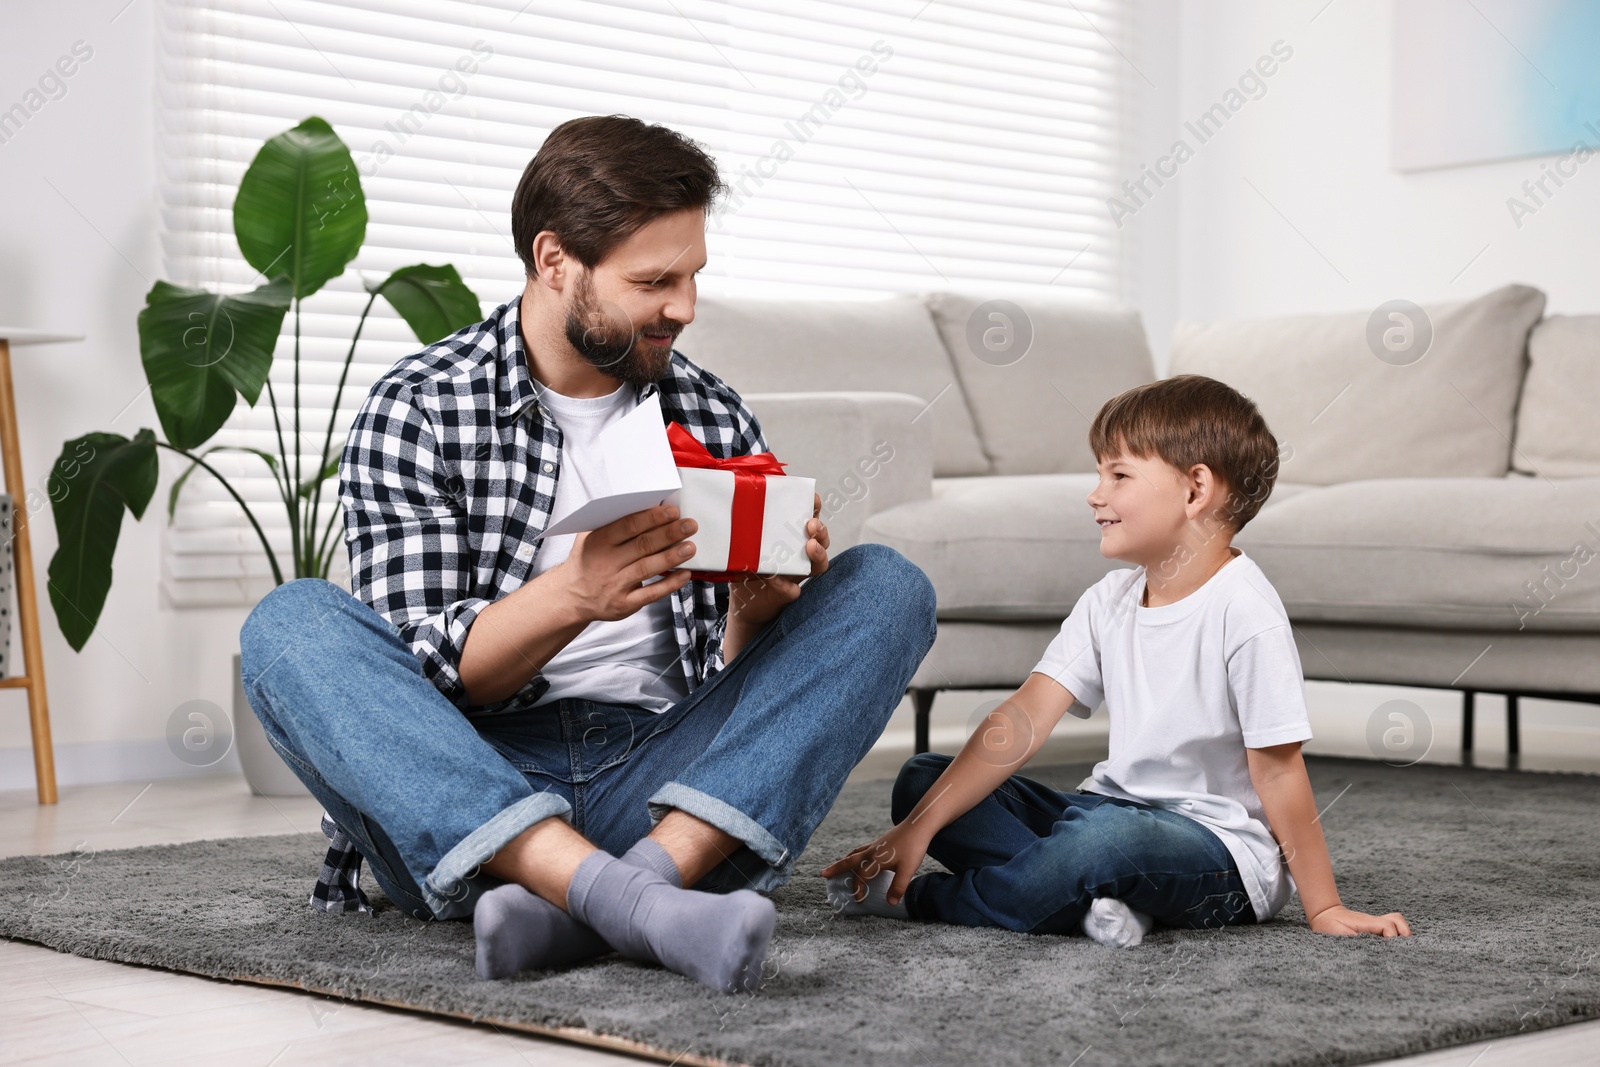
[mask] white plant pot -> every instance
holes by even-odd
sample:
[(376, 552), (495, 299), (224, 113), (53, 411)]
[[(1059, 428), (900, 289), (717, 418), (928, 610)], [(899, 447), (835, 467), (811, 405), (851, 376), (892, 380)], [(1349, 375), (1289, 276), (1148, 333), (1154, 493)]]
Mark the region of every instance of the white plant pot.
[(310, 795), (308, 790), (272, 747), (259, 720), (250, 705), (244, 691), (241, 672), (241, 656), (236, 653), (233, 657), (233, 676), (235, 683), (233, 702), (234, 740), (245, 778), (255, 795), (273, 797), (298, 797)]

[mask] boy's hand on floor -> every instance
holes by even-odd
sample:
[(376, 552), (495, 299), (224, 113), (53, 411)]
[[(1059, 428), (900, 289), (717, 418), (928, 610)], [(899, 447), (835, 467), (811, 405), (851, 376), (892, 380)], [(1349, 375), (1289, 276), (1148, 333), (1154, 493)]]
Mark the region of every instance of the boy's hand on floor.
[(1402, 936), (1411, 936), (1411, 929), (1401, 914), (1397, 912), (1377, 916), (1349, 909), (1342, 906), (1333, 906), (1323, 910), (1309, 920), (1309, 925), (1313, 931), (1324, 934), (1348, 936), (1366, 933), (1385, 937)]
[(903, 899), (907, 886), (916, 873), (926, 853), (927, 842), (902, 824), (888, 831), (875, 840), (852, 851), (843, 858), (835, 861), (820, 872), (825, 879), (844, 874), (851, 874), (851, 884), (855, 899), (859, 902), (865, 899), (867, 892), (866, 883), (885, 870), (894, 871), (894, 876), (886, 895), (888, 904), (898, 905)]

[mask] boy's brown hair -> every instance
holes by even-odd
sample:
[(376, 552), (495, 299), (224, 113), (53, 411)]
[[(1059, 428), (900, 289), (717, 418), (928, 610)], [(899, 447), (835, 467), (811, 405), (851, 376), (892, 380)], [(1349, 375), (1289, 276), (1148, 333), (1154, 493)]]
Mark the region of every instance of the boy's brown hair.
[(1089, 445), (1098, 461), (1123, 453), (1140, 458), (1155, 456), (1184, 473), (1197, 464), (1205, 464), (1226, 488), (1227, 495), (1217, 513), (1236, 533), (1255, 516), (1269, 496), (1279, 471), (1279, 446), (1255, 404), (1230, 386), (1209, 377), (1187, 374), (1159, 380), (1125, 391), (1102, 405), (1089, 430)]
[(671, 128), (622, 115), (573, 118), (554, 127), (525, 169), (513, 196), (511, 211), (512, 240), (530, 278), (536, 273), (532, 258), (533, 239), (543, 230), (554, 231), (566, 252), (591, 269), (642, 227), (665, 213), (688, 208), (707, 209), (725, 189), (714, 161), (696, 142)]

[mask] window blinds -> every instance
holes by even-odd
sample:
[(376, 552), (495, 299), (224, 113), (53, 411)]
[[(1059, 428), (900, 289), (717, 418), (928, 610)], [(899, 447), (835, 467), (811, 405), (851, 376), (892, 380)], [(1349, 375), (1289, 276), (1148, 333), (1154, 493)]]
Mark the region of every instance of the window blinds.
[[(330, 416), (341, 362), (365, 297), (360, 282), (414, 262), (453, 263), (489, 309), (520, 292), (523, 275), (509, 238), (509, 200), (523, 168), (554, 125), (581, 114), (624, 113), (669, 125), (700, 141), (716, 158), (732, 191), (710, 219), (703, 293), (857, 299), (937, 289), (1101, 299), (1118, 296), (1125, 267), (1105, 205), (1122, 176), (1130, 27), (1120, 0), (529, 0), (167, 0), (160, 13), (159, 142), (162, 242), (167, 278), (230, 291), (260, 284), (232, 238), (231, 207), (236, 185), (261, 142), (313, 114), (326, 118), (354, 152), (371, 216), (364, 248), (345, 275), (305, 302), (302, 325), (302, 467), (313, 469)], [(248, 604), (271, 587), (268, 565), (241, 512), (215, 480), (198, 471), (185, 485), (164, 550), (162, 589), (175, 605)], [(418, 345), (381, 301), (363, 334), (334, 422), (334, 453), (373, 380)], [(289, 574), (288, 526), (271, 477), (259, 458), (222, 451), (210, 458), (252, 505)], [(266, 394), (253, 410), (242, 403), (214, 442), (278, 451)], [(271, 377), (281, 405), (292, 399), (292, 346), (281, 341)], [(340, 527), (333, 577), (348, 581)], [(331, 483), (321, 507), (338, 509)]]

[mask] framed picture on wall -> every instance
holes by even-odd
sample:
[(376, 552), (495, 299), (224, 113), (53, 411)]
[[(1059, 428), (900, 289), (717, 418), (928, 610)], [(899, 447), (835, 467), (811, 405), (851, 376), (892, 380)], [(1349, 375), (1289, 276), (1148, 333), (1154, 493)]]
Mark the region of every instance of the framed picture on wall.
[(1600, 4), (1585, 0), (1398, 0), (1394, 3), (1391, 165), (1398, 171), (1414, 171), (1512, 158), (1572, 152), (1581, 143), (1585, 161), (1600, 145)]

